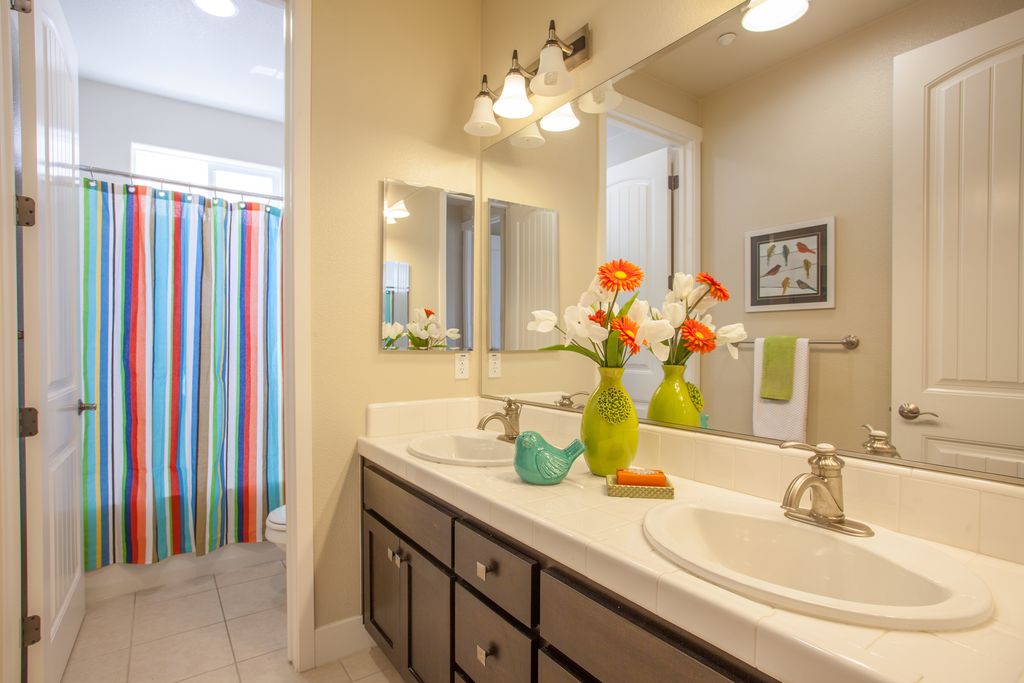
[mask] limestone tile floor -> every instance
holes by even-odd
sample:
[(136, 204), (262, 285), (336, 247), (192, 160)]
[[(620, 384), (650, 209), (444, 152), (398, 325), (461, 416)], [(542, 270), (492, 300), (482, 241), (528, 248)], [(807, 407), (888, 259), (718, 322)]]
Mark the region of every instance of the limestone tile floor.
[(302, 674), (293, 672), (286, 658), (285, 566), (277, 561), (235, 571), (202, 577), (104, 601), (89, 608), (62, 679), (63, 683), (174, 683), (185, 680), (194, 683), (270, 683), (285, 682), (344, 683), (397, 683), (401, 679), (377, 647)]

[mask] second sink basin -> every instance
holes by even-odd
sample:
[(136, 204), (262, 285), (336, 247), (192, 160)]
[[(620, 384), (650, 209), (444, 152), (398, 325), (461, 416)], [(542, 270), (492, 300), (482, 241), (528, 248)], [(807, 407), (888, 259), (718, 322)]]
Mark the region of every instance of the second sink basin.
[(476, 430), (468, 430), (461, 432), (433, 434), (415, 439), (408, 446), (408, 452), (415, 457), (434, 462), (456, 465), (482, 467), (512, 465), (516, 449), (513, 444), (499, 440), (495, 432)]
[(776, 504), (732, 495), (726, 500), (681, 502), (652, 509), (644, 520), (644, 532), (656, 550), (694, 575), (758, 601), (805, 614), (859, 625), (890, 629), (947, 630), (967, 628), (989, 619), (993, 603), (987, 585), (954, 558), (915, 538), (876, 528), (876, 536), (860, 539), (787, 519)]

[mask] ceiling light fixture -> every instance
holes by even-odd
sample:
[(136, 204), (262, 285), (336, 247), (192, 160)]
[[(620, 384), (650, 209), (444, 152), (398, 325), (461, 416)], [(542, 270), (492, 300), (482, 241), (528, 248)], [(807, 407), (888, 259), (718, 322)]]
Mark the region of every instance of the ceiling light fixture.
[(193, 4), (202, 11), (213, 16), (221, 18), (229, 18), (238, 14), (238, 7), (233, 0), (193, 0)]
[(528, 117), (533, 111), (533, 106), (529, 101), (526, 91), (526, 74), (518, 63), (518, 50), (513, 50), (512, 65), (506, 76), (501, 93), (493, 108), (494, 113), (504, 118), (517, 119)]
[(765, 32), (780, 29), (800, 19), (809, 10), (809, 0), (750, 0), (741, 22), (744, 29), (753, 32)]
[(578, 100), (577, 104), (580, 110), (589, 114), (602, 114), (616, 109), (623, 101), (622, 95), (615, 91), (611, 82), (607, 82), (586, 93)]
[(549, 22), (549, 33), (547, 41), (540, 53), (539, 64), (536, 76), (531, 80), (530, 90), (539, 96), (554, 97), (567, 93), (572, 88), (574, 81), (565, 64), (565, 57), (573, 55), (574, 48), (560, 40), (556, 33), (554, 19)]
[(574, 129), (580, 125), (580, 122), (573, 111), (571, 103), (566, 103), (545, 116), (540, 121), (540, 128), (549, 132), (562, 132)]
[(498, 134), (501, 130), (500, 126), (495, 120), (493, 108), (495, 96), (488, 86), (487, 75), (482, 77), (481, 89), (475, 99), (471, 116), (464, 126), (464, 131), (469, 134), (480, 137), (492, 136)]

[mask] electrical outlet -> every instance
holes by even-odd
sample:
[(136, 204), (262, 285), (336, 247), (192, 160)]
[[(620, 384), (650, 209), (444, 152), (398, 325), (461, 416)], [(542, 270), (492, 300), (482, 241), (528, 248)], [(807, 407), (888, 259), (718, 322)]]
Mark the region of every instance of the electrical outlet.
[(455, 379), (469, 379), (470, 372), (469, 369), (469, 353), (459, 353), (455, 355)]
[(488, 353), (488, 378), (500, 378), (502, 374), (501, 355), (500, 353)]

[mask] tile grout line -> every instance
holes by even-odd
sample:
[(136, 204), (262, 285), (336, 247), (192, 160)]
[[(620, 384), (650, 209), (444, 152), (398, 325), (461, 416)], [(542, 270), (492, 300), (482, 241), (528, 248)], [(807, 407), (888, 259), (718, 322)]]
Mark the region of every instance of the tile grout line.
[(137, 592), (133, 592), (131, 595), (132, 610), (131, 608), (132, 615), (129, 629), (128, 660), (125, 673), (125, 683), (129, 683), (131, 676), (131, 667), (132, 657), (134, 650), (134, 633), (135, 617), (137, 601)]
[(216, 575), (214, 579), (216, 587), (217, 596), (222, 616), (222, 620), (229, 642), (229, 646), (231, 650), (232, 662), (237, 679), (241, 681), (240, 671), (238, 667), (238, 661), (236, 656), (233, 642), (230, 631), (227, 625), (226, 613), (225, 613), (220, 593), (220, 587), (216, 582)]

